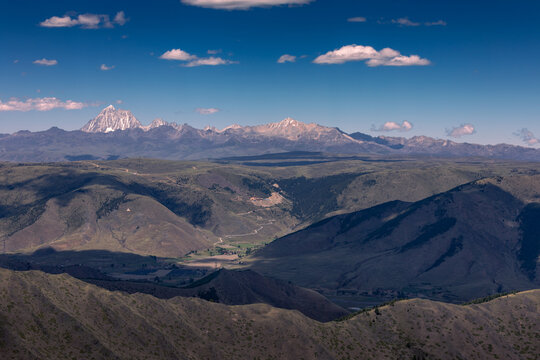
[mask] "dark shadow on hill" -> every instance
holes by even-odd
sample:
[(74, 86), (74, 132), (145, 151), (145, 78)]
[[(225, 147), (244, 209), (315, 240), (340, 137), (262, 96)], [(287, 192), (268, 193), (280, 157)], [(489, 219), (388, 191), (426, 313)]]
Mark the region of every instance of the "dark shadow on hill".
[(264, 275), (270, 275), (309, 288), (316, 288), (336, 303), (349, 307), (380, 303), (399, 297), (419, 297), (448, 302), (458, 303), (506, 291), (535, 289), (540, 285), (537, 274), (539, 270), (537, 259), (540, 253), (540, 204), (525, 204), (493, 183), (483, 180), (461, 185), (451, 190), (414, 203), (394, 201), (360, 211), (328, 218), (274, 241), (254, 254), (250, 267)]
[(51, 274), (66, 274), (111, 291), (121, 291), (129, 293), (145, 293), (158, 298), (167, 299), (178, 296), (187, 297), (196, 297), (210, 301), (231, 305), (240, 305), (264, 303), (281, 308), (298, 310), (307, 316), (319, 321), (330, 321), (345, 315), (347, 311), (331, 302), (317, 292), (296, 286), (291, 283), (263, 276), (251, 270), (240, 271), (218, 270), (207, 275), (206, 271), (174, 265), (164, 259), (151, 256), (140, 256), (135, 254), (112, 252), (99, 250), (81, 251), (57, 251), (51, 248), (43, 248), (31, 254), (0, 254), (0, 267), (18, 271), (38, 270)]

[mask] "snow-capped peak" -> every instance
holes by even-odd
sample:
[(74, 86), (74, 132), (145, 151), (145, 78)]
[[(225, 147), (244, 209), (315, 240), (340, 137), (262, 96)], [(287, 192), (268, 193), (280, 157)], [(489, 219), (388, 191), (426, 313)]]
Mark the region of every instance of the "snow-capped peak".
[(136, 119), (130, 111), (126, 110), (115, 109), (113, 105), (109, 105), (101, 111), (97, 117), (89, 121), (81, 130), (87, 132), (106, 132), (106, 133), (118, 130), (124, 130), (134, 128), (141, 128), (142, 126), (140, 122)]
[(291, 126), (296, 127), (304, 123), (302, 123), (290, 117), (287, 117), (277, 124), (282, 127), (289, 126)]

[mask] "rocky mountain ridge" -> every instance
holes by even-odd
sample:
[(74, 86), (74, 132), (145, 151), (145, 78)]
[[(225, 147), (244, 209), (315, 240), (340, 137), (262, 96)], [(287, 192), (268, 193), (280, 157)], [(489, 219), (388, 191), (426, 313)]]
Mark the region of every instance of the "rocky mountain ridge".
[(129, 110), (117, 110), (113, 105), (109, 105), (100, 112), (97, 117), (89, 121), (81, 130), (85, 132), (96, 133), (101, 132), (106, 133), (116, 131), (142, 127), (142, 125)]
[(186, 124), (170, 123), (157, 118), (150, 125), (142, 125), (128, 110), (117, 110), (111, 104), (79, 131), (65, 131), (55, 127), (41, 132), (20, 131), (14, 134), (0, 135), (0, 161), (34, 162), (76, 160), (100, 160), (135, 157), (155, 158), (174, 160), (196, 160), (237, 156), (247, 156), (294, 151), (323, 152), (349, 154), (371, 154), (399, 156), (474, 157), (527, 161), (540, 161), (540, 149), (504, 144), (486, 145), (459, 143), (448, 140), (419, 136), (409, 138), (380, 136), (376, 137), (361, 133), (348, 134), (337, 128), (324, 126), (313, 123), (308, 124), (289, 118), (274, 123), (252, 126), (231, 125), (221, 129), (210, 127), (198, 129)]

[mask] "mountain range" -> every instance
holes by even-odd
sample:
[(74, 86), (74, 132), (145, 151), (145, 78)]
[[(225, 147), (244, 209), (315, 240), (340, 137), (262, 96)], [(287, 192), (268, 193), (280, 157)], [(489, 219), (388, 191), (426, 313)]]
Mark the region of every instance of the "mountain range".
[(337, 128), (327, 127), (312, 123), (308, 124), (289, 118), (275, 123), (253, 126), (232, 125), (219, 130), (214, 127), (197, 129), (187, 124), (170, 123), (157, 119), (147, 126), (143, 126), (129, 110), (117, 110), (111, 105), (102, 110), (98, 116), (87, 123), (80, 131), (65, 131), (55, 127), (41, 132), (20, 131), (13, 134), (0, 134), (0, 160), (8, 161), (31, 162), (112, 159), (134, 157), (193, 160), (297, 151), (318, 151), (333, 153), (358, 153), (402, 156), (419, 155), (451, 157), (475, 156), (492, 158), (536, 161), (540, 160), (540, 150), (506, 144), (492, 145), (482, 145), (456, 142), (422, 136), (416, 136), (411, 138), (380, 136), (376, 137), (361, 133), (348, 134)]

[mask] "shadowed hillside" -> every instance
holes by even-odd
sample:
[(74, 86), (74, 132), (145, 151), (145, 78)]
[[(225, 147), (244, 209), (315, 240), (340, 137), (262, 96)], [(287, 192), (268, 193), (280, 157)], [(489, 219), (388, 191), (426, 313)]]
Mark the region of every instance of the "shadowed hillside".
[[(112, 253), (104, 251), (70, 252), (56, 252), (51, 249), (43, 249), (32, 255), (0, 255), (0, 268), (21, 271), (39, 270), (51, 274), (68, 274), (73, 277), (111, 291), (121, 291), (129, 293), (144, 293), (163, 299), (169, 299), (177, 296), (202, 298), (209, 301), (231, 305), (239, 305), (263, 303), (280, 308), (297, 310), (309, 317), (321, 321), (334, 320), (350, 312), (334, 304), (315, 291), (296, 286), (291, 283), (263, 276), (251, 270), (232, 270), (220, 269), (202, 277), (207, 272), (196, 269), (181, 268), (153, 257), (144, 257), (133, 254), (121, 253)], [(153, 272), (162, 276), (149, 275), (146, 279), (128, 277), (141, 271), (144, 275)], [(180, 279), (190, 277), (191, 283), (183, 286), (177, 283), (186, 284)], [(121, 264), (118, 270), (108, 264)], [(138, 266), (138, 271), (131, 271)], [(193, 282), (194, 277), (199, 279)]]
[(343, 309), (329, 301), (315, 291), (301, 288), (289, 283), (262, 276), (252, 270), (234, 271), (222, 269), (194, 283), (187, 288), (181, 290), (182, 296), (193, 296), (230, 305), (237, 305), (263, 303), (279, 308), (294, 309), (298, 310), (307, 316), (320, 321), (326, 321), (333, 320), (348, 313)]
[[(539, 219), (536, 203), (526, 204), (500, 187), (506, 184), (501, 181), (487, 179), (460, 186), (452, 190), (415, 203), (391, 202), (358, 212), (329, 218), (275, 241), (257, 253), (252, 263), (252, 269), (307, 287), (321, 289), (331, 297), (361, 301), (362, 296), (377, 299), (420, 296), (454, 302), (458, 302), (503, 291), (528, 289), (538, 287), (540, 280), (537, 276), (539, 249), (538, 225)], [(538, 178), (533, 184), (538, 187)]]
[(538, 343), (540, 295), (538, 290), (502, 297), (487, 303), (466, 306), (452, 305), (423, 300), (407, 300), (362, 313), (342, 322), (319, 323), (304, 316), (298, 312), (273, 308), (267, 305), (227, 306), (196, 299), (176, 298), (164, 301), (147, 295), (110, 292), (82, 282), (66, 275), (49, 275), (39, 272), (17, 272), (0, 269), (0, 354), (3, 359), (60, 359), (83, 358), (106, 359), (172, 359), (235, 359), (258, 358), (291, 359), (330, 359), (345, 358), (382, 359), (386, 358), (413, 359), (424, 358), (453, 359), (533, 359), (540, 351)]

